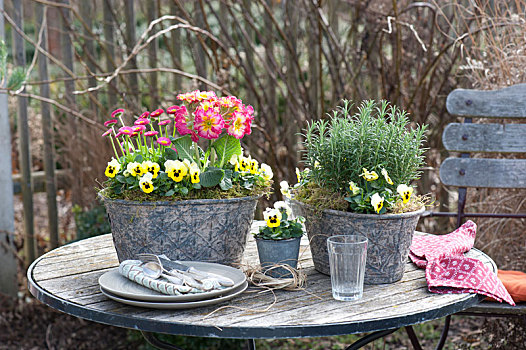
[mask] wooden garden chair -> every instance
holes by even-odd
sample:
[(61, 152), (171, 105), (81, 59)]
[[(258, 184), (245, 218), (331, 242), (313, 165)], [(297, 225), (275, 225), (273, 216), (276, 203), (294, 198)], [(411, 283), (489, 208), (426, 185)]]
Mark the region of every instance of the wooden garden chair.
[[(526, 188), (526, 130), (526, 124), (522, 123), (505, 124), (505, 120), (524, 121), (526, 117), (526, 84), (521, 84), (490, 91), (458, 89), (451, 92), (447, 98), (447, 109), (450, 115), (464, 118), (463, 123), (450, 123), (444, 129), (442, 139), (445, 149), (450, 152), (458, 152), (459, 156), (447, 158), (440, 167), (440, 180), (445, 185), (458, 187), (458, 203), (456, 212), (428, 212), (427, 216), (439, 216), (456, 217), (458, 228), (467, 217), (482, 218), (511, 218), (521, 220), (526, 220), (526, 213), (465, 213), (465, 207), (468, 188), (487, 188), (520, 189)], [(484, 301), (478, 305), (457, 314), (474, 316), (497, 317), (522, 317), (526, 323), (526, 301), (513, 306), (507, 304)], [(436, 349), (441, 349), (445, 343), (452, 316), (446, 316), (444, 331)], [(416, 350), (421, 348), (411, 327), (406, 329)], [(511, 153), (520, 156), (512, 158), (498, 158), (494, 155), (510, 155)], [(473, 119), (487, 119), (491, 123), (473, 123)]]

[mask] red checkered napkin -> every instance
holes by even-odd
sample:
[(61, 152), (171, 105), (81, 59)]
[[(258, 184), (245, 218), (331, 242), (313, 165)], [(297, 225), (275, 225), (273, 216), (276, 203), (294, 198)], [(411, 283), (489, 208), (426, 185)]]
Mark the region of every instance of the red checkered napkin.
[(426, 277), (429, 292), (444, 294), (463, 293), (475, 293), (489, 296), (501, 302), (505, 301), (512, 305), (516, 305), (497, 275), (481, 262), (475, 259), (465, 257), (463, 253), (469, 251), (473, 246), (476, 233), (476, 223), (469, 221), (450, 234), (442, 235), (414, 236), (410, 250), (410, 258), (418, 267), (426, 269)]

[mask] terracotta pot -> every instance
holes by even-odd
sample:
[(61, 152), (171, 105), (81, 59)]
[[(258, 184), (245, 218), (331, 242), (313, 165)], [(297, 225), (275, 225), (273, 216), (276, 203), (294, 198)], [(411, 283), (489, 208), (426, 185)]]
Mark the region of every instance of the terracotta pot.
[(171, 202), (142, 202), (110, 199), (100, 196), (104, 203), (110, 220), (114, 245), (116, 249), (119, 261), (136, 258), (136, 254), (143, 253), (165, 254), (171, 259), (211, 262), (232, 265), (240, 263), (244, 252), (247, 236), (251, 228), (257, 203), (259, 197), (248, 197), (229, 199), (214, 199), (190, 200)]
[(418, 211), (400, 214), (361, 214), (332, 210), (325, 210), (318, 214), (312, 207), (297, 201), (293, 201), (301, 207), (302, 214), (306, 219), (305, 224), (310, 243), (311, 252), (316, 270), (326, 275), (330, 275), (329, 261), (326, 241), (328, 237), (335, 235), (358, 234), (366, 236), (369, 242), (367, 253), (365, 277), (364, 284), (375, 284), (392, 283), (400, 280), (403, 276), (414, 231), (421, 215), (424, 211), (423, 207)]

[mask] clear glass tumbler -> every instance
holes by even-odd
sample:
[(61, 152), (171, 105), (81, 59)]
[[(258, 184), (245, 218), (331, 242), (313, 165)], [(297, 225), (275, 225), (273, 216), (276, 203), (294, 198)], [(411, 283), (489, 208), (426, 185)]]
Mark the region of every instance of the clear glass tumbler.
[(344, 301), (351, 301), (360, 299), (363, 294), (363, 289), (366, 257), (368, 240), (365, 236), (359, 235), (338, 235), (327, 238), (327, 244), (329, 256), (332, 290), (334, 299)]

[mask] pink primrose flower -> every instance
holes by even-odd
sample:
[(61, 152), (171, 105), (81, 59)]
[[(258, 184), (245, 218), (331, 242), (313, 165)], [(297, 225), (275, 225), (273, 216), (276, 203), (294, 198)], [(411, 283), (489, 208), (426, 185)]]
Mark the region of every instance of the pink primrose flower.
[(159, 117), (160, 115), (164, 113), (164, 110), (162, 109), (158, 109), (150, 113), (150, 117), (155, 118)]
[(134, 125), (146, 125), (150, 123), (149, 119), (145, 118), (141, 118), (143, 117), (139, 118), (134, 122)]
[(119, 129), (120, 134), (121, 133), (127, 135), (131, 135), (133, 133), (133, 129), (132, 128), (127, 126), (124, 126)]
[(188, 126), (185, 119), (184, 119), (181, 121), (177, 122), (176, 127), (178, 133), (182, 136), (192, 133), (192, 130), (188, 128)]
[(215, 92), (211, 91), (196, 91), (196, 97), (198, 101), (210, 100), (215, 101), (217, 98)]
[(232, 113), (232, 117), (230, 119), (230, 124), (227, 130), (228, 134), (235, 137), (235, 138), (240, 139), (245, 135), (246, 125), (246, 116), (242, 113), (237, 111)]
[(166, 113), (172, 115), (172, 114), (176, 114), (177, 113), (177, 109), (180, 107), (176, 105), (173, 105), (171, 106), (166, 109)]
[(100, 136), (104, 137), (110, 135), (112, 131), (112, 129), (109, 129)]
[(132, 127), (133, 131), (137, 133), (144, 132), (142, 131), (146, 130), (146, 126), (142, 125), (136, 125)]
[(226, 108), (230, 108), (234, 107), (234, 105), (228, 97), (220, 97), (217, 102), (221, 107)]
[(151, 130), (153, 131), (148, 131), (144, 133), (144, 136), (151, 137), (156, 135), (159, 134), (157, 131)]
[(210, 109), (206, 112), (199, 108), (196, 112), (194, 127), (197, 132), (198, 136), (208, 139), (217, 139), (220, 135), (224, 126), (225, 122), (220, 114), (216, 113), (214, 109)]
[(176, 106), (176, 110), (175, 117), (178, 118), (184, 117), (189, 114), (188, 113), (186, 106), (182, 105), (184, 106)]
[(117, 124), (118, 120), (116, 119), (111, 119), (106, 121), (105, 120), (104, 125), (105, 127), (109, 127), (113, 125)]
[(162, 137), (158, 138), (156, 142), (163, 146), (169, 146), (171, 143), (170, 139), (165, 137)]
[(250, 105), (242, 105), (242, 110), (246, 113), (252, 115), (253, 115), (254, 111), (253, 107)]
[(165, 120), (159, 121), (158, 124), (160, 126), (168, 125), (170, 122), (171, 124), (171, 120), (167, 119)]
[(115, 110), (111, 113), (111, 118), (114, 119), (119, 118), (124, 113), (124, 109), (120, 108)]
[(177, 97), (177, 99), (184, 101), (188, 103), (193, 103), (197, 101), (197, 93), (199, 93), (199, 90), (196, 90), (191, 92), (180, 94)]
[(150, 116), (150, 112), (148, 111), (146, 111), (142, 113), (140, 117), (141, 118), (148, 118)]
[(245, 135), (250, 135), (252, 131), (251, 128), (252, 120), (253, 118), (246, 117), (245, 120)]

